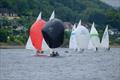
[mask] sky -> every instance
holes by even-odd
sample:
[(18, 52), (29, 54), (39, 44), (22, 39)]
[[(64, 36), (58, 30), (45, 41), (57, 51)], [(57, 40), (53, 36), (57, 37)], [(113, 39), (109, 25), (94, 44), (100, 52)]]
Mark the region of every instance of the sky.
[(108, 4), (113, 6), (114, 7), (120, 7), (120, 0), (100, 0)]

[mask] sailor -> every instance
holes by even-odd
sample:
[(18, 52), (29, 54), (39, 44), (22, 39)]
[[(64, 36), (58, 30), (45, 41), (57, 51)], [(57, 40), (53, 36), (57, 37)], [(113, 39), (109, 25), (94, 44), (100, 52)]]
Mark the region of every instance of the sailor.
[(38, 57), (39, 55), (44, 53), (44, 51), (38, 50), (37, 49), (36, 54)]
[(78, 51), (81, 53), (85, 52), (84, 51), (84, 49), (79, 49)]
[(81, 52), (84, 52), (84, 49), (81, 49)]
[(56, 52), (56, 56), (59, 56), (58, 52)]
[(77, 53), (78, 49), (78, 48), (76, 48), (75, 50)]
[(107, 50), (108, 52), (110, 49), (110, 47), (108, 47)]
[(96, 51), (98, 51), (98, 47), (96, 47)]
[(58, 52), (53, 51), (52, 54), (49, 55), (52, 57), (54, 57), (59, 56)]

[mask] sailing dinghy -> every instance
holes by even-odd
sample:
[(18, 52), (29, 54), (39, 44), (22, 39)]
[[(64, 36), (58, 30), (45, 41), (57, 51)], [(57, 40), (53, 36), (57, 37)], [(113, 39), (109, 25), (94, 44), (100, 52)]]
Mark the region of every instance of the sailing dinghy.
[(59, 56), (58, 52), (57, 51), (53, 51), (53, 49), (60, 47), (60, 46), (63, 42), (64, 38), (64, 27), (63, 22), (59, 19), (55, 18), (55, 12), (53, 11), (49, 20), (46, 24), (45, 26), (42, 30), (43, 36), (46, 42), (50, 48), (50, 54), (51, 52), (50, 56), (53, 57)]
[[(91, 48), (93, 48), (94, 49), (94, 47), (96, 48), (96, 51), (100, 47), (100, 39), (99, 39), (99, 35), (94, 25), (94, 21), (91, 28), (91, 31), (90, 31), (90, 40), (91, 40), (91, 42), (89, 40), (90, 44), (92, 44), (93, 46)], [(90, 45), (88, 45), (90, 49)], [(93, 46), (95, 46), (93, 47)]]
[(44, 26), (46, 23), (42, 18), (41, 20), (41, 11), (37, 19), (34, 23), (30, 29), (30, 35), (27, 42), (26, 47), (26, 49), (28, 49), (36, 51), (42, 51), (49, 50), (49, 48), (47, 44), (44, 39), (41, 31)]
[(78, 48), (77, 45), (76, 36), (74, 35), (76, 35), (75, 31), (76, 27), (75, 23), (74, 26), (73, 26), (70, 38), (69, 44), (69, 48), (72, 49), (77, 49)]
[(89, 40), (90, 38), (89, 32), (87, 28), (85, 26), (81, 25), (81, 19), (76, 29), (75, 30), (76, 34), (76, 38), (77, 44), (79, 49), (83, 51), (85, 49), (87, 49)]

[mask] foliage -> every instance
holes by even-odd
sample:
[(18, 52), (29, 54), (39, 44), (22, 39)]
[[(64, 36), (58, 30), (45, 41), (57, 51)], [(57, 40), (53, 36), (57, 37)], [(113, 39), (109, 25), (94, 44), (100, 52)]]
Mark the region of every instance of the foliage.
[[(56, 12), (56, 16), (64, 21), (72, 22), (78, 22), (80, 18), (85, 21), (87, 21), (91, 23), (94, 21), (99, 25), (105, 25), (111, 23), (110, 25), (113, 26), (119, 24), (120, 19), (115, 17), (120, 17), (120, 13), (119, 9), (114, 10), (112, 7), (105, 4), (99, 0), (29, 0), (1, 0), (0, 3), (0, 8), (6, 8), (15, 12), (20, 16), (22, 16), (22, 20), (19, 22), (27, 21), (28, 19), (32, 23), (38, 15), (41, 10), (43, 14), (42, 18), (43, 17), (46, 21), (49, 18), (53, 10), (57, 11)], [(116, 21), (114, 22), (114, 19)], [(117, 24), (113, 24), (115, 23), (116, 23)], [(111, 20), (112, 18), (112, 22)]]
[(0, 29), (0, 42), (7, 42), (8, 31), (4, 29)]
[[(102, 37), (102, 35), (104, 26), (108, 24), (110, 27), (111, 28), (116, 28), (120, 30), (120, 10), (119, 8), (115, 10), (115, 9), (110, 6), (109, 6), (105, 4), (99, 0), (0, 0), (0, 9), (7, 9), (8, 13), (11, 12), (17, 13), (20, 18), (18, 19), (9, 20), (6, 18), (0, 18), (0, 29), (1, 27), (0, 34), (0, 42), (7, 42), (7, 41), (7, 37), (10, 36), (10, 40), (8, 40), (9, 41), (20, 43), (20, 44), (27, 40), (23, 40), (27, 38), (28, 38), (29, 30), (29, 29), (37, 17), (40, 11), (42, 11), (42, 18), (48, 21), (49, 18), (53, 10), (55, 10), (55, 15), (56, 17), (61, 19), (65, 22), (78, 23), (78, 22), (81, 18), (83, 22), (87, 22), (89, 24), (93, 23), (93, 21), (96, 23), (97, 27), (95, 27), (99, 30), (100, 34), (100, 37)], [(24, 26), (24, 28), (22, 31), (18, 31), (11, 29), (13, 28), (6, 29), (5, 26), (10, 26), (12, 27), (17, 26), (20, 25)], [(70, 32), (65, 32), (65, 40), (69, 42)], [(115, 38), (111, 37), (111, 43), (116, 42), (118, 42), (118, 38), (117, 41)], [(19, 35), (19, 37), (15, 37), (17, 36), (18, 33)]]

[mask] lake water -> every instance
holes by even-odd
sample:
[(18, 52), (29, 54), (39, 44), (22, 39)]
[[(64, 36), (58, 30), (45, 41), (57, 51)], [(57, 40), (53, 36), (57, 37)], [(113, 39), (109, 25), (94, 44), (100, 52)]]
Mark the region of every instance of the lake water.
[[(64, 48), (61, 48), (56, 50), (60, 53), (60, 57), (54, 57), (56, 58), (46, 56), (36, 57), (33, 55), (36, 54), (32, 51), (23, 49), (0, 49), (0, 80), (120, 80), (120, 48), (113, 48), (109, 51), (99, 50), (101, 51), (95, 52), (91, 50), (88, 50), (82, 53), (73, 51), (73, 50), (68, 49)], [(45, 55), (49, 55), (49, 52), (45, 52)], [(66, 52), (67, 50), (68, 52), (68, 53)]]

